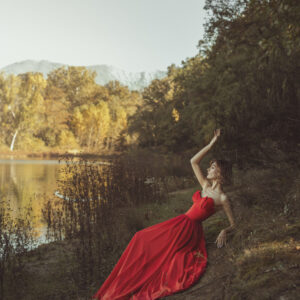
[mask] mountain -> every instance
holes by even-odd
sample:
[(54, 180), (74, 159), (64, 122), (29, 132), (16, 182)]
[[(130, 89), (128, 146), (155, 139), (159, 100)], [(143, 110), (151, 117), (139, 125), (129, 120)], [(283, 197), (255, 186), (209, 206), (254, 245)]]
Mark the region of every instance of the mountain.
[[(92, 65), (90, 66), (86, 66), (86, 68), (97, 73), (95, 80), (97, 84), (104, 85), (110, 81), (114, 80), (118, 80), (122, 84), (127, 86), (131, 90), (141, 90), (150, 84), (152, 80), (156, 79), (160, 79), (166, 76), (168, 72), (159, 70), (154, 72), (127, 72), (123, 70), (110, 65)], [(46, 78), (48, 73), (60, 67), (64, 66), (68, 67), (69, 65), (66, 64), (56, 63), (44, 60), (39, 61), (29, 60), (23, 61), (8, 65), (0, 69), (0, 72), (4, 72), (6, 74), (12, 74), (16, 75), (28, 72), (39, 72), (43, 74)]]

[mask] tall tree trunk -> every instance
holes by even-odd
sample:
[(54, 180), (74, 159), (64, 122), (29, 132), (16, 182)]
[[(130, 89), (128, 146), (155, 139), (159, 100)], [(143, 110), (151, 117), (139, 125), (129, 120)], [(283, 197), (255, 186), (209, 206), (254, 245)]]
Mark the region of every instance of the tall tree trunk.
[(88, 150), (90, 150), (92, 142), (94, 141), (92, 141), (92, 137), (94, 129), (93, 126), (91, 129), (90, 127), (88, 141), (87, 142)]
[(10, 150), (13, 151), (15, 141), (18, 131), (18, 129), (17, 129), (14, 135), (11, 143)]

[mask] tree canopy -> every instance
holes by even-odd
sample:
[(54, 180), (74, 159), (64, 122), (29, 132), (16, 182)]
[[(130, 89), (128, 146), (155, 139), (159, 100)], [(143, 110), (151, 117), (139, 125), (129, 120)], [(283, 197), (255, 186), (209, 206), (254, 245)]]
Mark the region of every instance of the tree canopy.
[(214, 129), (220, 127), (223, 131), (222, 142), (216, 150), (217, 154), (224, 154), (241, 165), (246, 161), (259, 161), (268, 157), (278, 150), (288, 154), (299, 147), (299, 104), (300, 90), (299, 86), (300, 38), (300, 2), (296, 0), (207, 0), (205, 8), (209, 13), (210, 17), (205, 25), (206, 34), (198, 44), (199, 54), (183, 61), (181, 66), (169, 65), (166, 78), (155, 79), (141, 92), (131, 90), (114, 80), (103, 86), (95, 84), (95, 74), (83, 67), (62, 67), (50, 73), (46, 80), (40, 73), (30, 73), (17, 76), (0, 76), (0, 99), (1, 143), (12, 148), (15, 141), (18, 149), (30, 148), (28, 140), (33, 140), (31, 147), (77, 147), (92, 150), (106, 150), (123, 149), (130, 145), (141, 147), (153, 147), (169, 152), (193, 151), (209, 142)]

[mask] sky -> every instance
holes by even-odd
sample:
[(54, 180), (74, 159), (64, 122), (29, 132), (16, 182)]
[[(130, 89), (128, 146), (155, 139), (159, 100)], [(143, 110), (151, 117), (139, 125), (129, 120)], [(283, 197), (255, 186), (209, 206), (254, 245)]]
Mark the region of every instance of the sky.
[(27, 60), (43, 60), (77, 66), (82, 66), (106, 64), (131, 72), (166, 70), (169, 65), (174, 64), (180, 67), (182, 61), (194, 56), (198, 53), (197, 45), (199, 40), (203, 38), (204, 31), (203, 26), (206, 20), (207, 12), (203, 9), (205, 0), (25, 0), (0, 0), (0, 35), (1, 39), (0, 56), (0, 68), (16, 62)]

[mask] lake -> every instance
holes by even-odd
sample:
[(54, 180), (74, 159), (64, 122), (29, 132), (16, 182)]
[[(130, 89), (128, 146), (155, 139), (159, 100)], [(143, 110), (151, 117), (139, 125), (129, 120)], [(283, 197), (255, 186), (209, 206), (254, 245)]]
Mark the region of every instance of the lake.
[(1, 200), (6, 199), (10, 206), (11, 210), (11, 214), (13, 218), (21, 217), (24, 212), (24, 207), (29, 206), (32, 208), (32, 221), (34, 221), (34, 226), (36, 230), (36, 238), (39, 244), (47, 242), (46, 239), (46, 224), (43, 219), (41, 210), (46, 202), (50, 199), (54, 199), (57, 197), (54, 193), (58, 190), (58, 186), (57, 182), (63, 174), (63, 169), (66, 163), (65, 161), (37, 159), (0, 159), (0, 187), (2, 198)]

